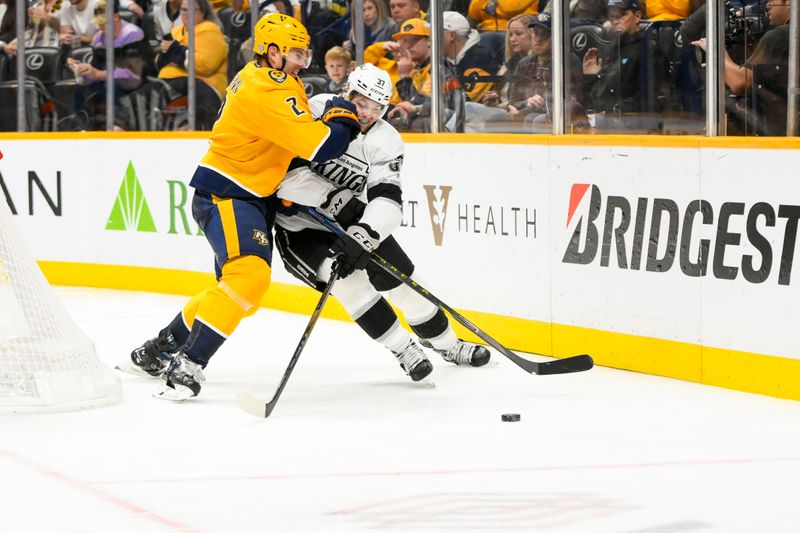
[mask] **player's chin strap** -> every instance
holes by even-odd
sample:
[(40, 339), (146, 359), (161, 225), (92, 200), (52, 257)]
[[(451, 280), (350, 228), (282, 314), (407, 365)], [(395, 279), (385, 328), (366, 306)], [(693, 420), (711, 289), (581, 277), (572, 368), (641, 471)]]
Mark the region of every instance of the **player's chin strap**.
[[(583, 354), (541, 363), (531, 361), (520, 356), (508, 349), (449, 306), (377, 254), (373, 251), (370, 255), (371, 261), (390, 275), (413, 290), (422, 297), (449, 314), (462, 325), (512, 361), (518, 366), (527, 372), (537, 374), (560, 374), (585, 371), (593, 368), (593, 359), (587, 354)], [(340, 226), (317, 211), (315, 208), (293, 204), (301, 211), (323, 225), (337, 235), (347, 234)]]

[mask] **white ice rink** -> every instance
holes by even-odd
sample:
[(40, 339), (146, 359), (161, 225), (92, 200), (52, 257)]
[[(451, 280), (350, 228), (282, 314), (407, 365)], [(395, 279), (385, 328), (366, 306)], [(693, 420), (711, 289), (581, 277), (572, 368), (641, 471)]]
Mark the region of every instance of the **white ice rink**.
[[(159, 382), (123, 375), (124, 401), (111, 407), (59, 414), (0, 416), (0, 532), (165, 532), (538, 531), (559, 533), (800, 532), (800, 403), (603, 368), (566, 376), (530, 376), (496, 353), (497, 365), (478, 369), (454, 367), (433, 355), (436, 389), (412, 384), (389, 354), (349, 323), (320, 320), (273, 415), (264, 421), (238, 410), (233, 398), (245, 388), (270, 397), (307, 322), (307, 316), (262, 310), (244, 322), (206, 370), (208, 381), (197, 400), (176, 405), (150, 397)], [(125, 358), (132, 348), (166, 324), (186, 300), (181, 297), (119, 291), (64, 288), (57, 290), (76, 320), (95, 341), (101, 358), (111, 366)], [(521, 413), (521, 423), (500, 422), (501, 413)]]

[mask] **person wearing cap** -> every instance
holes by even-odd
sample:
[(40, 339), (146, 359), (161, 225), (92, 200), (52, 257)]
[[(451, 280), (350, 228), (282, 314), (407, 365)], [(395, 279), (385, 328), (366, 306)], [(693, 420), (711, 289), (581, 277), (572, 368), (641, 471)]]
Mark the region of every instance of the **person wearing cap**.
[[(154, 54), (140, 27), (121, 19), (119, 13), (120, 7), (119, 0), (113, 0), (114, 85), (115, 109), (115, 127), (120, 130), (130, 129), (131, 125), (126, 119), (121, 103), (121, 98), (140, 88), (147, 76), (155, 77), (157, 73), (154, 61)], [(104, 115), (107, 72), (106, 71), (105, 25), (106, 21), (106, 0), (99, 0), (94, 7), (94, 15), (91, 22), (101, 29), (92, 39), (91, 44), (93, 51), (91, 63), (80, 62), (72, 58), (67, 58), (67, 66), (75, 73), (78, 84), (76, 91), (76, 110), (79, 116), (83, 114), (88, 118), (87, 129), (105, 129)]]
[[(405, 127), (417, 131), (427, 131), (430, 114), (431, 84), (430, 61), (431, 57), (430, 40), (430, 24), (422, 19), (415, 18), (403, 22), (400, 27), (400, 31), (393, 35), (393, 39), (399, 43), (403, 52), (407, 53), (414, 66), (407, 77), (403, 77), (396, 82), (396, 87), (400, 100), (387, 115), (389, 119), (400, 119), (406, 122)], [(455, 76), (451, 67), (445, 62), (445, 79), (451, 79)]]
[(477, 31), (471, 29), (469, 23), (465, 17), (456, 11), (444, 11), (443, 16), (443, 46), (446, 58), (454, 67), (459, 81), (465, 92), (468, 101), (475, 102), (479, 101), (484, 94), (493, 88), (493, 81), (480, 81), (495, 75), (499, 68), (495, 61), (493, 53), (480, 44), (480, 39)]
[[(597, 48), (590, 48), (583, 57), (584, 90), (584, 104), (587, 109), (592, 109), (597, 113), (597, 129), (640, 129), (641, 122), (637, 116), (643, 109), (644, 94), (642, 81), (643, 71), (643, 36), (639, 24), (642, 19), (642, 8), (637, 0), (608, 0), (608, 15), (613, 29), (619, 37), (619, 46), (612, 47), (610, 57), (604, 61), (599, 55)], [(655, 52), (650, 59), (654, 72), (660, 72), (663, 68), (663, 57)]]
[[(114, 80), (124, 94), (141, 87), (144, 76), (156, 76), (153, 51), (144, 37), (143, 30), (134, 24), (123, 20), (120, 16), (120, 0), (113, 0), (113, 40), (115, 60)], [(99, 0), (95, 5), (91, 23), (100, 28), (91, 41), (91, 45), (94, 50), (91, 63), (80, 63), (70, 57), (67, 62), (69, 67), (88, 84), (106, 81), (105, 43), (106, 0)]]
[[(553, 96), (552, 85), (552, 23), (550, 15), (542, 13), (534, 17), (528, 25), (531, 35), (531, 54), (520, 61), (516, 69), (509, 88), (509, 100), (508, 109), (511, 120), (524, 122), (524, 131), (536, 133), (550, 133), (552, 129)], [(588, 121), (585, 111), (574, 96), (570, 96), (567, 102), (569, 121), (573, 131), (586, 128)], [(582, 93), (582, 81), (580, 60), (574, 52), (570, 52), (570, 87), (573, 95)]]

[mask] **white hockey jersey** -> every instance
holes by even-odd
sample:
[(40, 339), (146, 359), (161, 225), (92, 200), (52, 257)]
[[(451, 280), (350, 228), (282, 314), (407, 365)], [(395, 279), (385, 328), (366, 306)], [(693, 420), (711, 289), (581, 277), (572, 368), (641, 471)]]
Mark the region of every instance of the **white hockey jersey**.
[[(330, 191), (347, 186), (358, 199), (366, 204), (361, 221), (377, 231), (382, 241), (398, 228), (402, 220), (402, 194), (401, 175), (404, 153), (404, 146), (400, 134), (386, 121), (380, 119), (365, 133), (360, 133), (341, 157), (321, 163), (310, 162), (310, 167), (295, 168), (287, 173), (278, 192), (278, 197), (298, 204), (316, 207), (324, 202)], [(328, 231), (325, 227), (303, 214), (292, 216), (278, 215), (276, 223), (289, 231), (299, 231), (306, 228), (318, 229)], [(320, 94), (310, 99), (310, 109), (315, 117), (321, 116), (326, 103), (333, 95)]]

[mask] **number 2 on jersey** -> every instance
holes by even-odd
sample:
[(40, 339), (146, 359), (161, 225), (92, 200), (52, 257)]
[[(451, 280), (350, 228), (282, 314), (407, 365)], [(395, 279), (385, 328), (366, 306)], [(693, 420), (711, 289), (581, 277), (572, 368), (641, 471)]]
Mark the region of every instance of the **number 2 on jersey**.
[(296, 116), (300, 116), (306, 113), (302, 110), (297, 107), (298, 102), (296, 97), (292, 96), (285, 99), (285, 102), (289, 103), (292, 110), (295, 114)]

